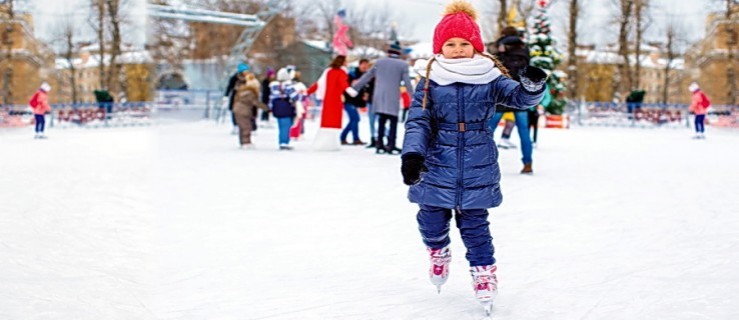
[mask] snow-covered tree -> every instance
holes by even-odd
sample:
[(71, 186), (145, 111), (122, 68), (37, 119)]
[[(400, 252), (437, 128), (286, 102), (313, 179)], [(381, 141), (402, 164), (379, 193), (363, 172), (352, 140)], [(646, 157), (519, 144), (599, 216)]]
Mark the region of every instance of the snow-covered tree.
[(547, 9), (549, 5), (549, 0), (537, 0), (537, 12), (532, 23), (529, 41), (531, 60), (531, 65), (550, 71), (551, 75), (547, 83), (552, 94), (553, 99), (551, 104), (547, 108), (547, 112), (554, 114), (562, 114), (566, 103), (564, 96), (565, 86), (562, 79), (567, 75), (560, 71), (554, 72), (555, 68), (562, 62), (562, 54), (555, 48), (556, 40), (551, 35), (551, 28)]

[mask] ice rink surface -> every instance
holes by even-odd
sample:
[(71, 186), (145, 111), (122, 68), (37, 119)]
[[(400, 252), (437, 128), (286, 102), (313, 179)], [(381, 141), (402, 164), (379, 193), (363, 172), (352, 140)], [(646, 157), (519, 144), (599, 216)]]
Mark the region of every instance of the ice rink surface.
[[(428, 261), (415, 221), (416, 205), (407, 202), (398, 156), (378, 155), (362, 147), (344, 147), (338, 152), (311, 152), (309, 140), (296, 142), (294, 152), (277, 151), (276, 128), (260, 128), (254, 138), (257, 150), (241, 151), (228, 126), (205, 121), (134, 128), (49, 130), (49, 140), (34, 140), (30, 129), (0, 131), (0, 319), (482, 319), (484, 313), (474, 300), (464, 250), (456, 228), (452, 232), (452, 262), (450, 278), (439, 295), (428, 280)], [(574, 128), (570, 130), (542, 130), (534, 158), (535, 176), (521, 176), (520, 150), (500, 150), (504, 205), (489, 212), (501, 285), (492, 319), (739, 319), (739, 133), (708, 128), (708, 140), (692, 140), (688, 129)], [(316, 123), (308, 123), (308, 138), (312, 137)]]

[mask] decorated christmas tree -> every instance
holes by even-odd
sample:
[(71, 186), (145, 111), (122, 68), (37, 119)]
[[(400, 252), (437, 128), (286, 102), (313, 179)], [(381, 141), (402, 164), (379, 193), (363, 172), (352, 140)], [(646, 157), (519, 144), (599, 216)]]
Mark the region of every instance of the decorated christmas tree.
[(547, 8), (549, 5), (549, 0), (537, 0), (537, 12), (534, 19), (529, 42), (531, 61), (531, 65), (550, 71), (551, 73), (547, 83), (553, 98), (551, 104), (545, 108), (548, 113), (558, 115), (563, 113), (566, 103), (564, 96), (565, 86), (562, 81), (567, 75), (563, 72), (555, 69), (562, 59), (562, 54), (555, 48), (556, 40), (550, 35), (551, 31)]

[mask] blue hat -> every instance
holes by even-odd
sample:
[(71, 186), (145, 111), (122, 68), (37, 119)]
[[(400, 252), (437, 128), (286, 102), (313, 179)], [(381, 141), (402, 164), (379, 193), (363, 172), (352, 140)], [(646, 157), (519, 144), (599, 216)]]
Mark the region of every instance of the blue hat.
[(250, 69), (249, 65), (245, 63), (241, 62), (238, 66), (237, 68), (237, 72), (240, 73), (245, 71), (249, 71)]

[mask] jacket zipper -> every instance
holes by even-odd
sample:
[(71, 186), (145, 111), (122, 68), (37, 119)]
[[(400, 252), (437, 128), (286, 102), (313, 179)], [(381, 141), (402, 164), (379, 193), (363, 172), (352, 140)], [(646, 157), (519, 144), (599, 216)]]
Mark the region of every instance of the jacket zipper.
[[(456, 195), (456, 200), (457, 208), (461, 213), (461, 200), (463, 185), (464, 174), (463, 169), (464, 142), (464, 132), (458, 130), (458, 183)], [(457, 108), (458, 114), (458, 121), (463, 123), (465, 121), (464, 116), (464, 110), (462, 100), (463, 95), (459, 92), (462, 90), (462, 85), (457, 82), (457, 96), (458, 104)]]

